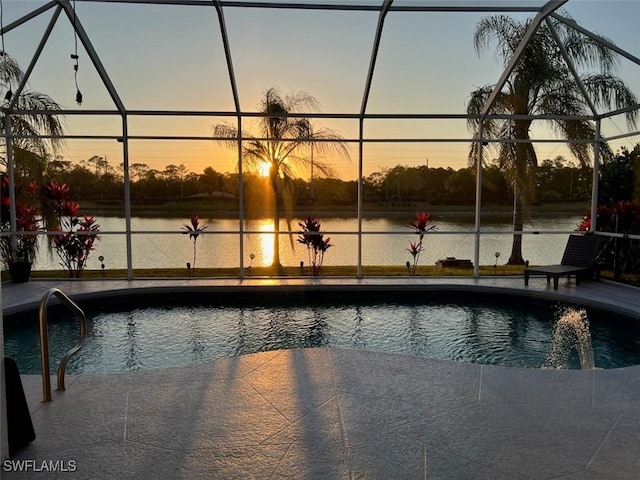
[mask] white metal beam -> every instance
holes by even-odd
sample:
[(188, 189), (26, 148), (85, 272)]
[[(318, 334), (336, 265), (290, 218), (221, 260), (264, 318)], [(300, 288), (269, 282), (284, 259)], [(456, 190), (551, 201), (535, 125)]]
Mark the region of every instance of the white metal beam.
[(573, 28), (619, 54), (638, 65), (640, 65), (640, 58), (635, 56), (600, 36), (580, 26), (575, 20), (567, 18), (554, 12), (550, 15), (557, 20)]
[(238, 153), (238, 197), (239, 201), (238, 210), (239, 261), (240, 280), (244, 278), (244, 196), (242, 150), (242, 119), (238, 88), (233, 66), (233, 59), (231, 52), (222, 5), (220, 0), (212, 0), (217, 13), (228, 72), (236, 113), (238, 138)]
[(596, 136), (594, 144), (594, 161), (592, 173), (591, 213), (591, 221), (590, 232), (596, 231), (597, 225), (597, 212), (599, 192), (599, 185), (600, 173), (599, 175), (601, 152), (601, 144), (602, 140), (601, 133), (601, 122), (598, 118), (596, 121)]
[[(325, 3), (321, 1), (293, 2), (285, 2), (234, 0), (221, 0), (220, 4), (224, 7), (237, 7), (267, 9), (312, 10), (354, 11), (375, 12), (381, 10), (378, 5), (362, 3), (357, 1), (347, 1), (332, 3)], [(426, 5), (414, 1), (404, 5), (393, 6), (390, 10), (397, 12), (467, 12), (494, 13), (501, 12), (524, 13), (534, 13), (539, 11), (540, 7), (521, 5), (491, 5), (490, 2), (481, 3), (477, 5), (451, 5), (448, 0), (440, 0), (440, 4)], [(112, 3), (155, 5), (202, 6), (209, 6), (212, 0), (76, 0), (77, 2)]]
[(360, 110), (358, 144), (358, 179), (357, 200), (358, 222), (358, 248), (357, 277), (362, 279), (362, 222), (363, 200), (363, 167), (364, 123), (364, 117), (366, 110), (377, 59), (385, 18), (394, 0), (384, 0), (380, 8), (378, 19), (367, 76), (365, 82), (363, 96)]
[(640, 110), (640, 103), (637, 103), (637, 104), (612, 111), (601, 115), (601, 118), (606, 118), (614, 116), (633, 111), (638, 110)]
[(41, 14), (58, 5), (58, 1), (51, 1), (46, 4), (36, 9), (5, 26), (0, 30), (0, 34), (5, 34), (18, 27)]
[(2, 292), (1, 281), (0, 284), (0, 463), (9, 458), (8, 433), (6, 403), (6, 388), (4, 354), (4, 337), (3, 326), (2, 303)]
[(232, 92), (236, 114), (240, 116), (241, 109), (236, 79), (233, 66), (233, 62), (228, 37), (222, 6), (220, 0), (213, 0), (213, 3), (217, 12), (225, 56)]
[(615, 140), (624, 139), (633, 137), (638, 136), (640, 136), (640, 131), (635, 131), (627, 133), (605, 137), (603, 137), (603, 141), (609, 142)]
[(365, 114), (370, 92), (374, 72), (382, 34), (385, 19), (393, 0), (385, 0), (380, 8), (380, 10), (370, 60), (363, 96), (360, 112), (361, 117)]

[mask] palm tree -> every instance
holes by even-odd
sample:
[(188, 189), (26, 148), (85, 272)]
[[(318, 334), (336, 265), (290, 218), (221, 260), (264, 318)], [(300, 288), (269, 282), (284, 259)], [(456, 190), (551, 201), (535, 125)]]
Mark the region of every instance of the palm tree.
[[(528, 115), (587, 116), (592, 114), (584, 90), (596, 107), (614, 107), (619, 108), (637, 105), (637, 99), (621, 79), (611, 74), (617, 67), (617, 55), (603, 44), (558, 21), (551, 20), (559, 42), (548, 24), (541, 25), (530, 39), (504, 87), (498, 94), (488, 114)], [(509, 264), (524, 264), (522, 253), (522, 237), (523, 209), (534, 197), (533, 179), (538, 160), (533, 145), (529, 142), (532, 119), (494, 119), (482, 121), (482, 137), (490, 139), (513, 140), (526, 140), (522, 143), (504, 142), (497, 143), (497, 159), (512, 187), (514, 202), (513, 223), (514, 237)], [(514, 54), (532, 20), (518, 21), (506, 16), (499, 15), (483, 18), (477, 25), (474, 36), (474, 43), (478, 55), (486, 51), (491, 43), (495, 42), (497, 55), (505, 67)], [(554, 133), (566, 139), (571, 152), (583, 166), (590, 162), (590, 146), (586, 143), (571, 143), (570, 140), (594, 140), (596, 132), (594, 124), (591, 120), (552, 118), (544, 120)], [(467, 109), (467, 114), (479, 114), (494, 89), (492, 84), (473, 91)], [(561, 55), (562, 50), (566, 52), (576, 69), (582, 68), (599, 67), (600, 73), (579, 74), (579, 81)], [(480, 132), (480, 118), (470, 118), (467, 125), (477, 139)], [(637, 124), (638, 109), (626, 113), (628, 125)], [(473, 146), (469, 155), (471, 164), (477, 164), (478, 147)]]
[[(327, 128), (316, 129), (309, 118), (289, 115), (318, 111), (318, 102), (316, 98), (304, 92), (297, 92), (283, 96), (275, 86), (265, 91), (258, 110), (263, 114), (259, 121), (259, 132), (257, 136), (242, 131), (243, 142), (242, 147), (242, 160), (247, 169), (259, 172), (266, 163), (269, 167), (269, 182), (273, 192), (274, 255), (272, 265), (280, 267), (279, 237), (280, 205), (284, 205), (289, 220), (290, 203), (294, 176), (311, 167), (313, 162), (314, 173), (335, 178), (336, 173), (331, 166), (308, 155), (312, 148), (317, 153), (345, 158), (349, 158), (348, 148), (342, 136)], [(236, 148), (239, 133), (237, 129), (230, 124), (224, 123), (214, 126), (214, 136), (222, 138), (226, 146)]]
[[(18, 155), (22, 152), (31, 152), (31, 161), (35, 161), (33, 155), (45, 159), (49, 151), (56, 152), (63, 142), (62, 138), (43, 139), (38, 135), (62, 136), (65, 128), (63, 115), (53, 113), (38, 113), (42, 111), (53, 112), (60, 111), (61, 107), (52, 98), (45, 94), (29, 90), (25, 90), (20, 93), (14, 108), (17, 111), (27, 111), (31, 113), (11, 115), (11, 133), (14, 137), (11, 144), (18, 149)], [(25, 75), (15, 60), (5, 53), (0, 58), (0, 79), (6, 81), (0, 87), (0, 93), (8, 104), (12, 97), (12, 85), (19, 85)], [(5, 133), (5, 119), (7, 114), (6, 110), (0, 110), (0, 132)], [(6, 156), (1, 162), (6, 163)]]
[[(13, 108), (16, 112), (25, 111), (30, 113), (12, 113), (10, 120), (10, 133), (14, 136), (11, 142), (13, 162), (15, 170), (16, 183), (26, 184), (30, 182), (40, 184), (44, 183), (51, 151), (55, 153), (64, 141), (61, 137), (65, 131), (64, 117), (56, 112), (62, 109), (49, 95), (30, 90), (23, 90), (19, 95)], [(14, 59), (4, 52), (0, 56), (0, 78), (3, 82), (0, 86), (0, 98), (4, 98), (6, 108), (14, 96), (12, 87), (20, 84), (24, 77), (24, 73)], [(56, 225), (56, 219), (45, 201), (41, 201), (40, 212), (44, 225)], [(7, 169), (7, 142), (3, 139), (0, 149), (0, 163)], [(3, 108), (0, 112), (0, 133), (5, 134), (7, 110)], [(54, 136), (50, 139), (42, 139), (41, 134)]]

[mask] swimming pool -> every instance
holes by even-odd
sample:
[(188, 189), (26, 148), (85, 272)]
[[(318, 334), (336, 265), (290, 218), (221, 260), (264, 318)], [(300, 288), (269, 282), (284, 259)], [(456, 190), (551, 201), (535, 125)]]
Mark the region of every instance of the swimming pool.
[[(640, 321), (600, 310), (521, 296), (477, 293), (435, 294), (410, 293), (389, 295), (378, 293), (356, 295), (248, 295), (207, 298), (197, 294), (151, 295), (127, 300), (126, 305), (116, 302), (95, 302), (83, 307), (89, 310), (88, 338), (83, 348), (69, 363), (67, 373), (104, 373), (125, 372), (199, 363), (219, 358), (278, 349), (320, 347), (351, 348), (487, 364), (537, 368), (580, 368), (579, 338), (572, 322), (586, 320), (589, 326), (589, 344), (596, 368), (615, 368), (640, 364)], [(40, 373), (39, 341), (35, 321), (12, 321), (5, 324), (5, 354), (16, 359), (21, 373)], [(52, 372), (59, 360), (77, 339), (77, 321), (63, 315), (51, 315), (49, 325)], [(564, 325), (564, 332), (560, 332), (559, 325)]]

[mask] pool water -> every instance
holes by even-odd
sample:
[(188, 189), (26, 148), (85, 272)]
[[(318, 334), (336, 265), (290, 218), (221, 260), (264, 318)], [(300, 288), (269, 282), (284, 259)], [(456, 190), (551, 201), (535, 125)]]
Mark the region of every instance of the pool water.
[[(134, 308), (117, 312), (97, 312), (89, 317), (87, 340), (81, 351), (70, 359), (67, 373), (102, 373), (125, 372), (191, 364), (220, 358), (270, 350), (315, 347), (351, 348), (487, 364), (535, 368), (581, 368), (576, 339), (554, 340), (554, 326), (568, 313), (585, 319), (589, 323), (595, 368), (614, 368), (640, 364), (640, 321), (593, 309), (515, 297), (497, 301), (492, 294), (492, 303), (472, 298), (465, 302), (441, 300), (374, 303), (363, 299), (349, 303), (290, 299), (232, 302), (215, 305), (161, 305)], [(10, 322), (5, 327), (5, 355), (15, 358), (22, 373), (40, 373), (39, 340), (36, 326), (31, 322)], [(77, 319), (60, 317), (49, 320), (49, 340), (52, 374), (63, 354), (75, 343), (78, 333)], [(559, 356), (558, 345), (565, 349)]]

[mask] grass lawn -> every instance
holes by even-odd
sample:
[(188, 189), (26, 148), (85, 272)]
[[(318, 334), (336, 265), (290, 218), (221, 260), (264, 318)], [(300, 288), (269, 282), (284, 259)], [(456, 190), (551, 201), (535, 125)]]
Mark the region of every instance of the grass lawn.
[[(245, 278), (252, 277), (306, 277), (310, 276), (308, 268), (302, 270), (298, 267), (253, 267), (245, 269)], [(442, 268), (434, 266), (418, 266), (416, 276), (444, 277), (449, 276), (473, 276), (474, 270), (467, 268)], [(189, 276), (189, 272), (185, 269), (133, 269), (134, 278), (184, 278)], [(204, 268), (192, 270), (191, 276), (195, 278), (239, 278), (239, 268)], [(406, 267), (392, 266), (362, 266), (363, 276), (387, 276), (391, 277), (408, 276), (408, 271)], [(480, 275), (523, 275), (524, 266), (508, 266), (504, 265), (495, 267), (491, 266), (480, 266)], [(355, 277), (357, 273), (356, 266), (324, 266), (321, 273), (320, 277)], [(108, 278), (113, 279), (119, 279), (126, 278), (126, 270), (122, 269), (102, 270), (86, 270), (83, 275), (84, 279)], [(31, 279), (59, 279), (68, 278), (68, 274), (61, 270), (33, 271)], [(7, 272), (2, 272), (2, 281), (11, 280)]]
[[(252, 267), (245, 269), (245, 278), (310, 277), (308, 267), (301, 271), (300, 267)], [(432, 277), (473, 276), (473, 269), (465, 268), (443, 268), (435, 266), (418, 266), (415, 276), (420, 277)], [(133, 276), (138, 279), (149, 278), (189, 278), (189, 272), (185, 269), (160, 269), (133, 269)], [(407, 267), (392, 266), (362, 266), (363, 277), (404, 277), (409, 276)], [(239, 278), (239, 268), (204, 268), (192, 270), (191, 278)], [(497, 265), (497, 267), (489, 266), (480, 266), (480, 276), (515, 276), (523, 274), (524, 266)], [(82, 279), (125, 279), (127, 271), (122, 269), (101, 270), (85, 270)], [(357, 271), (356, 266), (324, 266), (319, 277), (356, 277)], [(31, 279), (65, 279), (69, 276), (66, 271), (59, 270), (33, 271)], [(636, 286), (640, 286), (640, 274), (623, 274), (620, 279), (620, 283)], [(608, 271), (602, 271), (601, 276), (605, 279), (613, 280), (613, 273)], [(3, 271), (1, 277), (1, 281), (10, 281), (9, 272)]]

